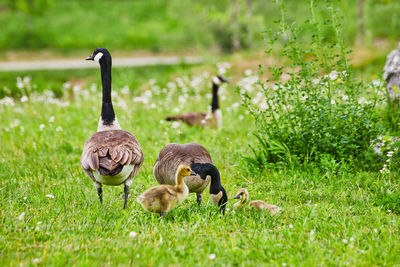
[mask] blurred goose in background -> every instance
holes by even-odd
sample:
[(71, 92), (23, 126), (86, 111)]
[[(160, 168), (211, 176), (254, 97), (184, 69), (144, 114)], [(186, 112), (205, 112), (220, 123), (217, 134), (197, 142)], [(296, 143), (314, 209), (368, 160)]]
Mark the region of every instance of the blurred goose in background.
[(220, 127), (222, 120), (222, 113), (219, 107), (219, 101), (218, 92), (220, 84), (228, 82), (228, 80), (219, 75), (212, 77), (212, 93), (211, 112), (191, 112), (173, 116), (169, 116), (165, 119), (168, 121), (182, 121), (190, 126), (207, 127)]
[(85, 60), (93, 60), (99, 62), (100, 66), (103, 94), (101, 115), (99, 121), (97, 132), (86, 141), (81, 158), (81, 164), (84, 171), (91, 179), (96, 187), (100, 202), (102, 204), (102, 184), (115, 186), (124, 184), (124, 191), (125, 195), (124, 202), (124, 208), (126, 208), (129, 192), (129, 188), (143, 163), (144, 157), (137, 139), (134, 135), (126, 131), (122, 130), (115, 115), (111, 98), (111, 71), (112, 61), (111, 56), (108, 50), (104, 48), (96, 48), (92, 55)]
[(175, 185), (159, 185), (151, 188), (147, 190), (137, 197), (137, 200), (142, 206), (147, 211), (160, 213), (160, 215), (165, 217), (166, 212), (168, 212), (181, 202), (186, 199), (189, 193), (189, 189), (185, 183), (184, 178), (188, 176), (194, 176), (197, 174), (192, 171), (190, 167), (185, 165), (180, 165), (177, 170), (175, 176)]
[(399, 45), (397, 49), (392, 51), (387, 57), (386, 62), (384, 69), (384, 73), (383, 78), (385, 79), (387, 86), (387, 92), (388, 98), (390, 103), (393, 103), (400, 104), (400, 42)]
[[(252, 200), (254, 201), (250, 201), (248, 206), (246, 207), (249, 208), (254, 208), (258, 210), (269, 210), (271, 215), (275, 214), (281, 210), (278, 206), (268, 204), (260, 200)], [(240, 188), (239, 190), (238, 188), (237, 195), (233, 198), (235, 199), (239, 199), (240, 201), (234, 204), (234, 210), (237, 210), (242, 207), (246, 204), (249, 198), (249, 194), (248, 190), (244, 188)]]
[(189, 189), (189, 193), (197, 193), (197, 202), (199, 206), (201, 205), (203, 192), (210, 183), (210, 197), (214, 204), (220, 207), (220, 211), (224, 214), (227, 200), (227, 195), (225, 190), (221, 184), (220, 174), (217, 168), (213, 164), (211, 157), (207, 150), (202, 146), (200, 144), (194, 143), (181, 144), (171, 143), (162, 148), (157, 158), (153, 171), (155, 177), (159, 184), (175, 185), (175, 174), (179, 166), (183, 164), (190, 166), (193, 171), (198, 175), (192, 176), (186, 178), (185, 182)]

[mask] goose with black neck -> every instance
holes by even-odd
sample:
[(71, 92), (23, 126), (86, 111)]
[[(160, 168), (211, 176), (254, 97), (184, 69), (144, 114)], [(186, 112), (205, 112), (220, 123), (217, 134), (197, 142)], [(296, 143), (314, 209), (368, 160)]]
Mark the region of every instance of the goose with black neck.
[(214, 204), (220, 207), (221, 212), (225, 215), (225, 207), (228, 199), (227, 194), (225, 190), (221, 184), (220, 177), (220, 173), (218, 169), (212, 164), (208, 163), (192, 163), (190, 166), (193, 171), (199, 175), (202, 179), (206, 180), (208, 174), (211, 178), (210, 189), (209, 194), (210, 192), (210, 197)]
[(181, 121), (185, 123), (190, 126), (205, 127), (212, 127), (217, 128), (221, 126), (222, 120), (222, 113), (219, 106), (219, 96), (218, 94), (220, 85), (229, 81), (222, 76), (218, 75), (212, 78), (212, 93), (211, 112), (192, 112), (171, 116), (169, 116), (165, 119), (168, 121)]
[(189, 176), (185, 178), (185, 183), (189, 189), (189, 193), (196, 193), (198, 206), (200, 206), (202, 201), (202, 195), (205, 189), (211, 182), (210, 191), (210, 197), (213, 201), (213, 203), (219, 206), (222, 213), (224, 213), (227, 200), (227, 196), (224, 188), (222, 188), (220, 174), (218, 170), (213, 164), (210, 154), (204, 147), (197, 143), (190, 143), (184, 144), (170, 143), (163, 147), (156, 160), (153, 171), (154, 176), (159, 184), (166, 184), (175, 185), (175, 173), (180, 165), (187, 165), (191, 167), (196, 174), (195, 176)]
[(103, 199), (102, 185), (108, 185), (115, 186), (124, 184), (124, 208), (126, 208), (129, 193), (129, 189), (142, 164), (144, 159), (142, 151), (139, 143), (135, 136), (128, 131), (122, 130), (116, 117), (113, 107), (111, 95), (111, 74), (112, 60), (111, 55), (107, 49), (103, 48), (96, 48), (92, 55), (86, 58), (86, 60), (93, 60), (100, 64), (102, 87), (102, 107), (97, 132), (90, 137), (85, 143), (81, 159), (81, 164), (83, 169), (87, 175), (93, 182), (97, 190), (100, 203), (102, 203)]

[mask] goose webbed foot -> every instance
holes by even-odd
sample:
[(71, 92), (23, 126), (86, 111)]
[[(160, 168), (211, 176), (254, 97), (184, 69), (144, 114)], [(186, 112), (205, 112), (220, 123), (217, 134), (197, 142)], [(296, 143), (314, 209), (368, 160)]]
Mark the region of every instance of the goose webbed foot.
[(129, 186), (125, 184), (124, 187), (124, 195), (125, 193), (124, 200), (124, 209), (126, 208), (127, 204), (128, 197), (129, 193)]
[(198, 194), (197, 196), (197, 200), (198, 206), (201, 206), (202, 200), (202, 195)]
[(99, 197), (100, 203), (101, 205), (103, 201), (102, 202), (103, 198), (102, 200), (102, 188), (100, 187), (98, 188), (97, 189), (97, 193)]

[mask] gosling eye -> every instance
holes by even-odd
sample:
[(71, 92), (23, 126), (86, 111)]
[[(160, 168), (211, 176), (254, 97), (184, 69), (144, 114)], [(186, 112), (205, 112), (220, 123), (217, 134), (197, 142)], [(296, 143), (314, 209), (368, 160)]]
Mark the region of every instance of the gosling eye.
[(191, 170), (187, 169), (188, 172)]

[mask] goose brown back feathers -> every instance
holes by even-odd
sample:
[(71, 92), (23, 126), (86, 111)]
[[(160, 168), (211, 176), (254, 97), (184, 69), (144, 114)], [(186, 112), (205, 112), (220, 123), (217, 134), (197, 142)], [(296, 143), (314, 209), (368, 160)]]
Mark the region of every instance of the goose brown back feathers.
[[(160, 184), (166, 184), (175, 185), (175, 175), (176, 171), (180, 165), (190, 165), (195, 162), (198, 163), (212, 163), (211, 157), (207, 150), (202, 146), (196, 143), (180, 144), (172, 143), (166, 145), (160, 152), (156, 161), (153, 172), (155, 177)], [(210, 183), (205, 181), (198, 175), (185, 180), (190, 192), (203, 192), (205, 187)]]
[(188, 112), (190, 113), (186, 113), (182, 114), (173, 116), (169, 116), (165, 119), (168, 121), (173, 121), (178, 120), (182, 121), (190, 126), (207, 126), (205, 125), (208, 121), (207, 119), (206, 121), (207, 115), (207, 113), (201, 112)]
[(143, 154), (140, 148), (140, 146), (135, 136), (128, 132), (123, 130), (111, 130), (107, 131), (103, 131), (95, 133), (86, 141), (81, 158), (81, 163), (84, 170), (97, 170), (102, 175), (114, 176), (121, 172), (123, 166), (134, 164), (133, 174), (135, 177), (143, 162)]

